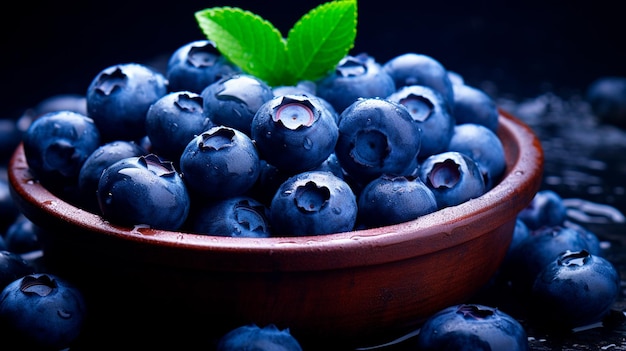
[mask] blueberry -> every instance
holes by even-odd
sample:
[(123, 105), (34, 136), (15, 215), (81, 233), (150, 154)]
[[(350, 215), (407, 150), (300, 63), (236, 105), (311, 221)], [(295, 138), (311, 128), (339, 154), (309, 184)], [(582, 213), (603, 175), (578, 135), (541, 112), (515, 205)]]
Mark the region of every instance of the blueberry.
[(18, 217), (20, 215), (20, 211), (16, 203), (11, 195), (11, 191), (10, 189), (8, 180), (3, 177), (0, 177), (0, 232), (4, 232)]
[(240, 68), (229, 61), (219, 52), (215, 46), (214, 42), (207, 40), (197, 40), (185, 44), (174, 51), (167, 62), (166, 75), (169, 84), (168, 88), (170, 92), (184, 91), (188, 91), (199, 94), (209, 85), (225, 76), (241, 72)]
[(445, 102), (449, 112), (451, 112), (454, 105), (454, 96), (452, 82), (446, 69), (440, 62), (431, 56), (427, 55), (410, 52), (393, 57), (383, 65), (383, 68), (393, 79), (397, 90), (405, 86), (420, 85), (429, 87), (440, 93)]
[(439, 208), (454, 206), (485, 194), (486, 189), (482, 175), (476, 162), (467, 155), (453, 151), (448, 151), (427, 157), (421, 164), (419, 175), (421, 179), (434, 193)]
[(465, 80), (463, 76), (458, 72), (457, 72), (449, 70), (448, 69), (447, 74), (453, 85), (458, 84), (465, 84)]
[(19, 254), (12, 251), (0, 250), (0, 291), (15, 280), (29, 274), (35, 273), (35, 269)]
[(150, 140), (152, 147), (151, 152), (156, 153), (162, 158), (177, 162), (188, 143), (196, 136), (209, 129), (215, 125), (208, 116), (203, 113), (203, 98), (198, 94), (187, 91), (176, 91), (163, 96), (150, 106), (146, 115), (146, 133)]
[(245, 194), (259, 201), (265, 205), (269, 206), (273, 197), (281, 184), (289, 178), (292, 174), (287, 173), (270, 164), (264, 160), (260, 159), (259, 167), (260, 171), (257, 180), (250, 190)]
[(51, 191), (64, 194), (66, 187), (71, 187), (77, 183), (80, 169), (87, 158), (101, 143), (100, 133), (93, 120), (85, 115), (70, 111), (56, 111), (45, 114), (34, 121), (25, 133), (23, 137), (24, 153), (31, 171), (38, 180)]
[(221, 200), (210, 202), (196, 207), (189, 219), (189, 226), (191, 231), (195, 233), (211, 235), (237, 237), (265, 238), (270, 236), (269, 215), (269, 209), (264, 205), (255, 199), (247, 196), (234, 196)]
[(496, 308), (478, 304), (461, 304), (444, 308), (427, 319), (422, 326), (416, 340), (417, 349), (424, 351), (430, 350), (445, 351), (457, 351), (461, 350), (474, 351), (479, 350), (490, 351), (494, 350), (525, 351), (530, 349), (525, 329), (518, 321), (508, 314)]
[(303, 95), (285, 95), (275, 97), (264, 104), (258, 109), (252, 121), (251, 134), (256, 143), (262, 158), (279, 169), (290, 174), (294, 174), (313, 169), (321, 165), (334, 151), (339, 132), (333, 113), (317, 98)]
[(499, 112), (495, 100), (482, 90), (478, 88), (465, 84), (453, 84), (454, 102), (453, 114), (457, 124), (472, 123), (483, 125), (496, 133), (499, 125)]
[(135, 141), (141, 138), (146, 134), (145, 121), (147, 112), (150, 106), (167, 93), (167, 80), (162, 74), (143, 64), (125, 63), (108, 67), (99, 72), (92, 80), (87, 89), (86, 98), (88, 115), (94, 120), (105, 142), (117, 140), (130, 140)]
[(8, 250), (15, 253), (22, 254), (43, 249), (39, 239), (38, 230), (38, 226), (23, 214), (20, 214), (8, 228), (4, 236), (5, 242)]
[(593, 81), (587, 89), (585, 97), (586, 101), (590, 104), (592, 111), (602, 122), (614, 125), (622, 128), (626, 128), (626, 77), (618, 76), (602, 76)]
[(430, 189), (417, 177), (394, 176), (382, 175), (368, 183), (360, 193), (358, 199), (358, 212), (359, 224), (369, 227), (376, 227), (390, 225), (408, 221), (437, 210), (437, 203), (434, 195)]
[(609, 314), (612, 306), (620, 293), (620, 277), (618, 271), (609, 261), (599, 256), (593, 255), (586, 250), (574, 251), (568, 250), (554, 258), (538, 275), (532, 287), (533, 311), (536, 322), (549, 328), (568, 329), (585, 326), (600, 321)]
[(336, 233), (349, 231), (353, 229), (356, 221), (357, 211), (357, 204), (356, 197), (347, 183), (342, 179), (327, 171), (307, 171), (288, 178), (279, 188), (273, 198), (270, 207), (270, 221), (272, 228), (272, 233), (276, 236), (303, 236)]
[(602, 251), (603, 251), (601, 246), (600, 239), (596, 234), (596, 233), (586, 228), (572, 223), (568, 223), (568, 227), (574, 230), (580, 231), (582, 236), (584, 240), (587, 244), (587, 250), (590, 254), (597, 255), (602, 255)]
[(224, 126), (216, 126), (202, 133), (191, 140), (180, 157), (180, 167), (184, 181), (195, 198), (221, 199), (244, 194), (253, 187), (260, 173), (260, 159), (256, 147), (251, 139), (244, 133), (236, 129)]
[(519, 245), (530, 236), (531, 232), (527, 225), (520, 218), (516, 218), (515, 225), (511, 242), (507, 251), (507, 258), (515, 250), (516, 250)]
[(448, 146), (448, 151), (454, 151), (466, 154), (476, 162), (484, 179), (487, 190), (493, 188), (501, 179), (506, 169), (506, 161), (504, 147), (501, 141), (495, 133), (490, 129), (482, 125), (473, 123), (466, 123), (464, 124), (456, 125)]
[(255, 324), (251, 324), (241, 326), (231, 330), (220, 338), (217, 347), (217, 351), (238, 351), (243, 350), (266, 351), (303, 351), (298, 341), (294, 338), (289, 329), (279, 329), (273, 324), (269, 324), (262, 328)]
[(366, 54), (360, 54), (353, 56), (349, 55), (343, 58), (336, 66), (335, 71), (320, 79), (317, 83), (317, 95), (330, 103), (339, 114), (340, 114), (350, 105), (360, 98), (385, 98), (394, 92), (396, 88), (392, 78), (383, 70), (381, 65), (372, 57)]
[(518, 213), (518, 217), (525, 222), (529, 229), (534, 230), (544, 226), (553, 226), (562, 225), (566, 218), (566, 208), (560, 195), (552, 190), (545, 189), (537, 192), (530, 203)]
[(418, 157), (422, 159), (434, 154), (446, 151), (454, 130), (455, 121), (447, 106), (445, 101), (440, 93), (432, 88), (420, 85), (403, 86), (386, 98), (389, 100), (399, 103), (405, 106), (411, 115), (413, 119), (419, 126), (421, 130), (421, 148)]
[(271, 87), (257, 77), (246, 74), (233, 74), (235, 75), (226, 76), (209, 85), (200, 93), (203, 100), (203, 113), (216, 125), (221, 125), (237, 129), (250, 136), (252, 121), (257, 110), (266, 102), (270, 100), (274, 97)]
[(132, 141), (123, 141), (114, 141), (103, 144), (90, 154), (83, 164), (79, 173), (78, 182), (78, 187), (83, 208), (94, 213), (100, 213), (97, 197), (98, 184), (101, 176), (105, 168), (122, 159), (129, 157), (141, 156), (149, 153), (136, 143)]
[(114, 163), (105, 169), (99, 181), (97, 195), (100, 208), (103, 218), (115, 224), (131, 226), (147, 225), (155, 229), (175, 230), (182, 226), (188, 215), (190, 206), (189, 194), (180, 174), (176, 170), (171, 162), (160, 160), (154, 153), (143, 156), (124, 158)]
[(329, 171), (338, 177), (343, 179), (345, 175), (344, 171), (337, 157), (335, 152), (332, 152), (320, 165), (312, 170), (325, 171)]
[(81, 333), (86, 319), (86, 303), (81, 291), (71, 283), (57, 276), (50, 274), (37, 273), (24, 276), (7, 285), (0, 294), (0, 329), (3, 333), (3, 343), (10, 345), (20, 345), (21, 349), (40, 350), (59, 350), (68, 348), (77, 340)]
[(335, 151), (337, 157), (344, 170), (357, 181), (365, 183), (383, 174), (402, 175), (416, 159), (420, 150), (421, 142), (420, 128), (403, 105), (384, 99), (374, 98), (358, 99), (341, 113), (339, 123), (339, 135)]
[(546, 226), (535, 230), (531, 230), (529, 237), (520, 242), (512, 251), (508, 261), (508, 270), (507, 275), (514, 288), (523, 295), (528, 292), (538, 274), (551, 262), (559, 255), (568, 250), (572, 251), (589, 250), (589, 242), (583, 231), (561, 226)]

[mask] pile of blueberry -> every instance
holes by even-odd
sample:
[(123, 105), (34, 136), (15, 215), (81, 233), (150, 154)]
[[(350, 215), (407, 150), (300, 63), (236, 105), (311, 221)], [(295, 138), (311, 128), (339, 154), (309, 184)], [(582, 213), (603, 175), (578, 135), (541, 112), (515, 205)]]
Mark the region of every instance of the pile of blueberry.
[(272, 87), (224, 59), (209, 40), (199, 40), (184, 45), (173, 53), (163, 74), (145, 65), (133, 63), (118, 64), (100, 71), (85, 91), (86, 111), (56, 110), (37, 116), (23, 135), (24, 152), (32, 173), (42, 184), (60, 197), (122, 226), (147, 225), (153, 228), (225, 236), (295, 236), (327, 234), (399, 223), (481, 196), (498, 182), (506, 170), (503, 146), (497, 136), (498, 112), (495, 102), (483, 91), (465, 84), (458, 75), (452, 76), (441, 63), (427, 55), (406, 53), (381, 64), (367, 54), (344, 57), (330, 74), (315, 82), (303, 82), (295, 86)]
[[(400, 223), (480, 196), (497, 184), (505, 172), (504, 148), (497, 136), (498, 112), (495, 102), (484, 92), (464, 83), (463, 79), (426, 54), (406, 53), (381, 64), (367, 54), (345, 56), (333, 71), (318, 81), (289, 86), (271, 87), (222, 58), (211, 41), (201, 40), (186, 44), (173, 53), (163, 74), (143, 64), (127, 63), (108, 67), (95, 76), (82, 99), (85, 105), (59, 105), (39, 111), (22, 134), (25, 155), (32, 173), (49, 191), (118, 225), (147, 225), (153, 228), (223, 236), (248, 237), (320, 235)], [(601, 256), (598, 239), (592, 232), (566, 224), (564, 206), (557, 194), (540, 192), (530, 206), (519, 214), (514, 238), (504, 263), (491, 284), (506, 287), (529, 304), (532, 318), (551, 315), (548, 325), (571, 329), (603, 320), (619, 293), (619, 278), (613, 266)], [(40, 271), (16, 253), (7, 231), (5, 249), (0, 257), (0, 327), (32, 345), (62, 349), (70, 346), (78, 336), (86, 308), (80, 292), (60, 278)], [(473, 345), (474, 349), (528, 350), (528, 341), (523, 326), (509, 314), (481, 303), (469, 303), (444, 309), (427, 321), (414, 341), (420, 350), (458, 349), (462, 345)], [(282, 345), (284, 350), (302, 350), (292, 334), (275, 326), (247, 325), (232, 331), (219, 341), (218, 350), (236, 350), (242, 344)], [(36, 246), (36, 228), (21, 230), (23, 241)], [(24, 217), (23, 226), (33, 225)]]

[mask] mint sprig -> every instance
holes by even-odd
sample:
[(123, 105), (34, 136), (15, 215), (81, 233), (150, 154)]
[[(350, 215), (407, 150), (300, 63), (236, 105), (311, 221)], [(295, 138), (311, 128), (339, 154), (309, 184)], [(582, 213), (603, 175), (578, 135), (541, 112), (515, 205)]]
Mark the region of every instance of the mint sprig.
[(195, 18), (206, 37), (214, 42), (220, 53), (247, 73), (254, 75), (272, 86), (291, 85), (303, 80), (317, 80), (333, 69), (337, 64), (353, 47), (356, 36), (357, 16), (357, 0), (336, 0), (319, 5), (300, 18), (290, 30), (286, 39), (270, 22), (251, 12), (234, 7), (217, 7), (201, 10), (195, 13)]

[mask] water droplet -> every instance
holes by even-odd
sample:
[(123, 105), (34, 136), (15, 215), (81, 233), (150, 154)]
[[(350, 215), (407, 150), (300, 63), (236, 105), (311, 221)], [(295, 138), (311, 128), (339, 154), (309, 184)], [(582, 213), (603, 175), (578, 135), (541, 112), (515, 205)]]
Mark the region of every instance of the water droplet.
[(307, 137), (305, 137), (303, 143), (303, 145), (304, 149), (309, 150), (311, 150), (313, 147), (313, 143), (311, 139)]
[(71, 319), (72, 315), (71, 313), (65, 310), (60, 309), (60, 310), (57, 311), (58, 316), (63, 319)]

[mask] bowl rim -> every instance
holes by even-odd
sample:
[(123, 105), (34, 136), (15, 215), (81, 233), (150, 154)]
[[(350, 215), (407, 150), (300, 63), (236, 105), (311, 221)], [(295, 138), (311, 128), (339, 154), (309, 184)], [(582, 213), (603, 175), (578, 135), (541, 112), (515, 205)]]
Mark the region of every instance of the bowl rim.
[(316, 269), (331, 269), (387, 263), (427, 254), (465, 243), (483, 234), (486, 220), (493, 229), (511, 221), (511, 211), (519, 212), (529, 203), (540, 187), (543, 169), (544, 156), (540, 141), (530, 127), (506, 111), (499, 110), (499, 126), (497, 134), (502, 139), (506, 138), (512, 142), (505, 143), (505, 149), (512, 148), (506, 155), (515, 155), (514, 159), (507, 159), (505, 175), (498, 184), (481, 196), (458, 205), (445, 208), (410, 221), (389, 226), (313, 236), (256, 238), (237, 238), (161, 230), (142, 227), (129, 228), (111, 224), (98, 215), (79, 208), (55, 196), (41, 185), (30, 173), (23, 151), (23, 144), (19, 144), (10, 160), (7, 171), (11, 193), (21, 211), (36, 223), (44, 218), (104, 237), (130, 243), (161, 248), (165, 247), (186, 252), (211, 253), (217, 257), (231, 257), (235, 254), (249, 256), (252, 261), (258, 260), (260, 270), (265, 259), (271, 256), (272, 263), (266, 263), (275, 268), (280, 265), (281, 270), (294, 270), (309, 269), (311, 260), (316, 262)]

